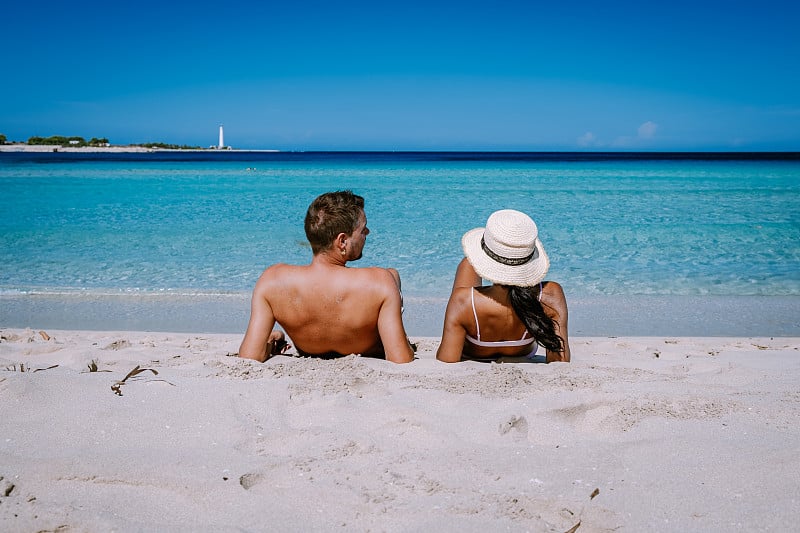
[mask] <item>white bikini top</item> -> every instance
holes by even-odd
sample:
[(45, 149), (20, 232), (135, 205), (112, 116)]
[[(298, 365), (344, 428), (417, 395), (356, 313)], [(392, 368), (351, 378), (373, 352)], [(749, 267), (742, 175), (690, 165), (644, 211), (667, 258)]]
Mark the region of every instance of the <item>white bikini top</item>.
[[(480, 330), (478, 318), (475, 308), (474, 299), (475, 288), (472, 288), (471, 297), (473, 314), (475, 321), (477, 334), (477, 338), (473, 337), (468, 334), (466, 336), (466, 340), (475, 346), (495, 348), (502, 347), (520, 347), (534, 344), (533, 353), (538, 349), (538, 345), (533, 337), (527, 337), (528, 333), (527, 328), (524, 332), (521, 339), (517, 340), (499, 341), (482, 341), (480, 338)], [(542, 284), (540, 281), (539, 286), (540, 289), (538, 299), (541, 300), (542, 288)]]

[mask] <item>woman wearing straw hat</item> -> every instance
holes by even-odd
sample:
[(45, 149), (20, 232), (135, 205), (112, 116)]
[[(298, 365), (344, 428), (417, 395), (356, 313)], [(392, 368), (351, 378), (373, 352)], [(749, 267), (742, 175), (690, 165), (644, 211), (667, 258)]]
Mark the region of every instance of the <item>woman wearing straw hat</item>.
[[(437, 352), (437, 359), (446, 362), (459, 362), (463, 355), (471, 359), (493, 360), (502, 357), (533, 356), (540, 344), (546, 349), (546, 362), (570, 361), (567, 327), (568, 314), (566, 300), (561, 286), (557, 282), (543, 281), (549, 267), (549, 259), (538, 237), (538, 229), (533, 220), (524, 213), (513, 210), (499, 210), (490, 215), (485, 228), (472, 229), (463, 236), (462, 245), (465, 255), (458, 267), (452, 293), (446, 310), (441, 344)], [(493, 285), (481, 286), (481, 279), (491, 281)]]

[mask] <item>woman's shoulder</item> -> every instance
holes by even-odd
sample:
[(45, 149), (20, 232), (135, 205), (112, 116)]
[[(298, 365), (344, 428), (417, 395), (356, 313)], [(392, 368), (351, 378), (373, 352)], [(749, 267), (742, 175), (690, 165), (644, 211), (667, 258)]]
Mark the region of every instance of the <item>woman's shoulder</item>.
[(454, 312), (458, 313), (468, 307), (470, 308), (470, 314), (471, 312), (473, 287), (453, 287), (448, 303), (448, 312)]
[(551, 294), (556, 295), (558, 294), (563, 296), (564, 293), (563, 288), (558, 282), (549, 280), (547, 280), (542, 282), (542, 291), (544, 295)]
[(471, 297), (472, 287), (455, 287), (452, 291), (446, 308), (444, 320), (446, 324), (458, 324), (464, 327), (470, 316), (472, 316)]
[(542, 284), (542, 292), (540, 301), (547, 306), (552, 308), (559, 309), (566, 308), (566, 297), (562, 286), (558, 282), (552, 281), (544, 281)]
[(451, 301), (461, 302), (470, 300), (472, 296), (473, 287), (453, 287), (450, 298)]

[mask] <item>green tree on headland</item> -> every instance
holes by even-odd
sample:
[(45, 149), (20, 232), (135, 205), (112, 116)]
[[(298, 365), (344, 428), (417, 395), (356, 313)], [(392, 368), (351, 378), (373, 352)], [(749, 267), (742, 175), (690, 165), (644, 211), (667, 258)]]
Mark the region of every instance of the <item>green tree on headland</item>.
[(131, 146), (139, 146), (148, 148), (171, 149), (175, 150), (184, 149), (200, 149), (200, 147), (198, 146), (178, 145), (159, 142), (150, 142), (146, 143), (135, 144)]
[[(33, 136), (28, 139), (27, 145), (46, 145), (72, 147), (105, 147), (110, 145), (108, 138), (99, 138), (93, 137), (87, 142), (83, 137), (75, 136), (68, 137), (55, 135), (48, 137)], [(159, 142), (150, 142), (146, 143), (132, 144), (130, 146), (160, 149), (183, 150), (196, 150), (202, 148), (198, 146), (180, 145)], [(0, 136), (0, 143), (5, 143), (5, 135)]]
[(46, 137), (33, 136), (28, 139), (27, 144), (30, 145), (46, 145), (69, 146), (76, 146), (80, 147), (91, 146), (95, 147), (104, 146), (108, 146), (109, 142), (107, 138), (99, 138), (93, 137), (87, 142), (83, 137), (77, 136), (72, 136), (68, 137), (62, 136), (54, 136)]
[(75, 136), (70, 137), (60, 136), (52, 136), (45, 138), (37, 136), (33, 136), (28, 139), (27, 144), (32, 145), (56, 145), (63, 146), (67, 145), (78, 146), (86, 146), (87, 144), (83, 137)]
[(5, 134), (0, 134), (0, 144), (6, 144), (7, 140), (7, 138)]

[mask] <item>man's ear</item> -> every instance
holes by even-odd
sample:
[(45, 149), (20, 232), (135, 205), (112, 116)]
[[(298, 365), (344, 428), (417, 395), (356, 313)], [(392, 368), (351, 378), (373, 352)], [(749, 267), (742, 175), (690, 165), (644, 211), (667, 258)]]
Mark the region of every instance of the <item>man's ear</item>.
[(337, 251), (342, 250), (345, 248), (348, 235), (344, 233), (339, 233), (336, 237), (334, 241), (334, 246)]

